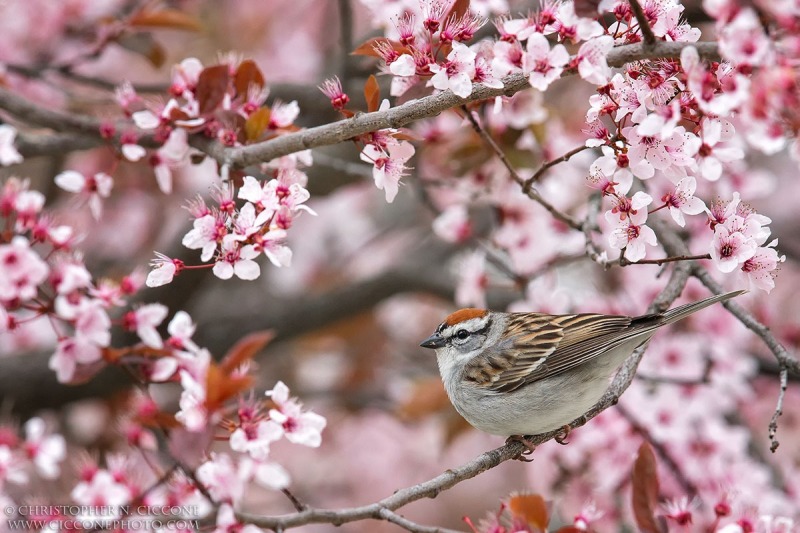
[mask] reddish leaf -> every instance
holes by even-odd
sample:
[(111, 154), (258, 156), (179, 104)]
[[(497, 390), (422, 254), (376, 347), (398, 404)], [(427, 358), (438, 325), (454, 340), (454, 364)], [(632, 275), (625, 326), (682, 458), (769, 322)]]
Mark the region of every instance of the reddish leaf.
[(370, 75), (368, 79), (365, 83), (364, 92), (368, 112), (372, 112), (378, 110), (380, 98), (380, 88), (376, 78), (374, 75)]
[(166, 57), (163, 47), (157, 42), (156, 42), (151, 34), (143, 32), (132, 34), (125, 34), (117, 38), (115, 42), (123, 48), (140, 55), (146, 58), (154, 67), (159, 68), (164, 64)]
[(663, 531), (655, 516), (659, 493), (659, 485), (655, 455), (649, 443), (644, 441), (639, 449), (632, 473), (632, 505), (635, 519), (640, 531), (647, 533), (659, 533)]
[(227, 65), (215, 65), (204, 69), (199, 76), (196, 91), (200, 114), (206, 114), (211, 112), (218, 107), (224, 98), (228, 88), (229, 78), (229, 70)]
[(274, 338), (274, 332), (267, 330), (252, 333), (242, 338), (230, 348), (220, 364), (221, 369), (226, 373), (230, 374), (242, 364), (249, 361)]
[(518, 494), (511, 497), (508, 503), (508, 507), (513, 516), (518, 519), (522, 520), (529, 525), (540, 531), (546, 531), (547, 525), (549, 521), (547, 506), (542, 496), (535, 494)]
[(248, 117), (245, 123), (245, 129), (246, 141), (251, 142), (257, 141), (266, 129), (269, 124), (271, 114), (270, 109), (266, 107), (262, 107), (257, 110)]
[(375, 50), (375, 45), (381, 42), (388, 43), (398, 54), (408, 53), (408, 49), (400, 43), (383, 37), (376, 38), (373, 38), (366, 41), (357, 47), (350, 55), (361, 55), (375, 57), (381, 57)]
[(243, 61), (239, 66), (234, 77), (234, 86), (238, 95), (246, 96), (248, 90), (251, 85), (255, 85), (260, 88), (264, 88), (265, 80), (261, 71), (254, 61), (248, 59)]
[(558, 529), (555, 533), (585, 533), (585, 530), (579, 528), (572, 525), (568, 525), (570, 526), (564, 526)]
[(453, 16), (457, 19), (459, 19), (469, 12), (470, 0), (456, 0), (453, 4), (450, 10), (447, 14), (442, 20), (446, 20), (452, 16)]
[(252, 376), (242, 375), (236, 375), (232, 376), (227, 373), (219, 366), (212, 362), (209, 366), (206, 378), (207, 391), (205, 401), (205, 406), (209, 412), (213, 412), (219, 409), (228, 400), (251, 388), (253, 381)]
[(131, 26), (157, 27), (174, 29), (192, 31), (200, 31), (202, 26), (198, 19), (187, 13), (177, 10), (164, 8), (166, 9), (150, 10), (142, 11), (134, 15), (129, 21)]

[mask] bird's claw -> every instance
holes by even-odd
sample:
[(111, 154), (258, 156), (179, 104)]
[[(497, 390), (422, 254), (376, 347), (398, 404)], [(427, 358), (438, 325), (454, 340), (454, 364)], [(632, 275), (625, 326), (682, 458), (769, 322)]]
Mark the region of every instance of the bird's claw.
[(558, 444), (563, 445), (568, 444), (567, 439), (571, 431), (571, 427), (569, 425), (565, 425), (561, 428), (561, 432), (553, 438)]
[(522, 435), (513, 435), (508, 437), (505, 444), (517, 443), (521, 443), (526, 449), (520, 452), (520, 454), (514, 459), (524, 462), (532, 462), (534, 459), (526, 457), (532, 454), (536, 448), (536, 444), (535, 444), (524, 436)]

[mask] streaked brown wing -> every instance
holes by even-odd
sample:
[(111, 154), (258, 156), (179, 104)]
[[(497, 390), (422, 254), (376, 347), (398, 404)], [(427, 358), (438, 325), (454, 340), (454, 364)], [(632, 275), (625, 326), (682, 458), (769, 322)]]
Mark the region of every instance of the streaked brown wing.
[(627, 340), (633, 335), (646, 333), (659, 326), (656, 317), (644, 320), (623, 316), (614, 316), (594, 314), (550, 315), (527, 313), (512, 315), (508, 330), (510, 342), (470, 365), (476, 370), (481, 368), (479, 383), (499, 392), (508, 392), (535, 381), (575, 368)]
[(508, 335), (507, 340), (487, 349), (485, 353), (469, 362), (465, 367), (465, 379), (488, 388), (500, 390), (509, 382), (521, 380), (544, 363), (547, 358), (555, 351), (562, 339), (563, 335), (559, 326), (551, 322), (552, 316), (532, 313), (516, 313), (511, 316), (507, 329)]

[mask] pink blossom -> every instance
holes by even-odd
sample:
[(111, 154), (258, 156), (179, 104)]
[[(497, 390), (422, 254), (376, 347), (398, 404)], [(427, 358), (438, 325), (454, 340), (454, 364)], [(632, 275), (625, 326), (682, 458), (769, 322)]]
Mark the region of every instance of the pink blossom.
[(539, 90), (544, 91), (555, 80), (559, 78), (565, 66), (569, 61), (569, 55), (563, 45), (557, 44), (551, 49), (546, 37), (539, 33), (534, 33), (528, 38), (526, 52), (523, 57), (523, 70), (529, 77), (529, 82), (531, 86)]
[(91, 342), (101, 347), (107, 347), (111, 341), (111, 322), (100, 301), (86, 299), (76, 310), (75, 317), (75, 333), (77, 337)]
[(132, 495), (129, 488), (124, 484), (117, 481), (113, 475), (107, 470), (101, 469), (94, 473), (91, 479), (82, 481), (75, 486), (71, 492), (72, 499), (78, 504), (88, 506), (102, 506), (117, 507), (122, 506), (131, 501)]
[(90, 288), (92, 283), (92, 276), (83, 264), (79, 262), (67, 261), (62, 261), (54, 265), (51, 277), (51, 283), (59, 295), (66, 295), (78, 290)]
[[(175, 275), (177, 275), (184, 267), (184, 263), (178, 259), (172, 259), (161, 253), (155, 252), (156, 258), (152, 260), (150, 264), (153, 269), (149, 273), (146, 280), (147, 287), (158, 287), (170, 283)], [(216, 243), (214, 243), (214, 250), (216, 247)]]
[(0, 244), (0, 301), (7, 301), (17, 299), (25, 301), (35, 297), (38, 291), (38, 286), (47, 279), (49, 267), (30, 246), (28, 239), (19, 235), (14, 237), (9, 244)]
[(641, 180), (652, 176), (653, 171), (652, 166), (639, 163), (634, 169), (630, 169), (630, 162), (626, 153), (616, 153), (612, 147), (605, 146), (601, 148), (603, 155), (590, 164), (588, 181), (591, 187), (601, 190), (607, 194), (627, 194), (632, 185), (634, 172)]
[(435, 234), (447, 242), (461, 242), (470, 237), (472, 233), (472, 228), (466, 206), (460, 204), (456, 204), (448, 208), (439, 215), (433, 222), (432, 227)]
[(88, 364), (93, 363), (102, 359), (103, 355), (98, 345), (83, 337), (77, 336), (75, 337), (66, 337), (58, 341), (55, 351), (48, 362), (47, 367), (56, 372), (56, 378), (62, 383), (69, 383), (75, 374), (75, 369), (78, 364)]
[(493, 52), (493, 58), (491, 62), (492, 73), (496, 77), (501, 78), (511, 73), (521, 71), (524, 52), (520, 42), (516, 40), (509, 42), (501, 40), (494, 43)]
[(686, 154), (696, 157), (699, 176), (712, 181), (717, 181), (722, 174), (723, 164), (744, 158), (744, 153), (740, 148), (731, 146), (720, 146), (719, 143), (732, 139), (734, 134), (734, 128), (730, 122), (720, 119), (711, 119), (705, 118), (702, 123), (702, 133), (700, 137), (696, 136), (688, 137), (686, 141)]
[(402, 54), (389, 64), (389, 72), (394, 75), (406, 77), (415, 75), (416, 71), (416, 63), (413, 57), (409, 54)]
[(47, 479), (54, 479), (59, 476), (60, 470), (59, 464), (63, 461), (66, 455), (66, 444), (63, 436), (56, 434), (46, 435), (45, 423), (40, 417), (35, 417), (28, 420), (25, 425), (26, 440), (24, 446), (27, 455), (33, 462), (41, 476)]
[(290, 480), (289, 474), (283, 467), (276, 463), (270, 462), (261, 462), (255, 464), (254, 471), (254, 478), (257, 483), (264, 487), (275, 490), (280, 490), (289, 486)]
[(24, 484), (28, 482), (28, 475), (25, 468), (24, 462), (18, 457), (16, 457), (9, 446), (5, 444), (0, 444), (0, 490), (7, 490), (4, 486), (6, 481), (16, 484)]
[(755, 240), (738, 231), (731, 231), (725, 224), (718, 224), (715, 228), (711, 246), (711, 256), (718, 269), (722, 272), (726, 273), (731, 272), (746, 261), (754, 256), (758, 246)]
[(189, 150), (187, 134), (186, 130), (179, 128), (173, 129), (164, 145), (154, 154), (151, 156), (150, 163), (153, 168), (159, 188), (164, 194), (169, 194), (172, 190), (172, 168), (182, 166), (187, 162)]
[(124, 319), (126, 329), (132, 330), (136, 330), (137, 334), (145, 345), (158, 349), (163, 348), (163, 341), (156, 328), (161, 324), (168, 314), (168, 308), (162, 304), (154, 303), (152, 304), (145, 304), (126, 314)]
[(0, 124), (0, 165), (5, 166), (21, 163), (23, 159), (22, 155), (17, 150), (14, 143), (17, 133), (17, 131), (14, 127), (7, 124)]
[(458, 306), (472, 306), (480, 308), (486, 308), (486, 291), (488, 286), (489, 280), (486, 269), (486, 254), (480, 250), (469, 254), (459, 262), (458, 279), (454, 300)]
[(196, 330), (196, 326), (187, 312), (180, 310), (174, 316), (168, 325), (167, 330), (170, 336), (167, 342), (168, 345), (177, 349), (195, 351), (199, 348), (191, 339)]
[(349, 102), (349, 98), (342, 88), (341, 82), (338, 77), (333, 77), (325, 80), (319, 88), (330, 100), (334, 109), (339, 110), (344, 109)]
[(406, 171), (406, 162), (413, 156), (415, 151), (413, 145), (406, 141), (395, 141), (383, 149), (374, 144), (366, 144), (360, 155), (361, 161), (373, 163), (373, 178), (378, 189), (384, 190), (387, 203), (392, 203), (399, 190), (399, 181)]
[(606, 218), (613, 226), (609, 239), (609, 245), (615, 249), (624, 250), (624, 256), (628, 261), (636, 262), (646, 257), (646, 245), (655, 246), (659, 243), (652, 229), (645, 225), (647, 218), (647, 209), (638, 208), (622, 218), (611, 211), (606, 211)]
[(247, 461), (242, 461), (237, 465), (231, 456), (225, 453), (216, 453), (212, 452), (209, 460), (199, 466), (196, 471), (197, 478), (205, 487), (215, 502), (230, 504), (236, 506), (243, 496), (245, 491), (247, 481), (251, 478), (251, 463)]
[(272, 229), (256, 238), (254, 248), (258, 252), (263, 252), (273, 265), (277, 267), (291, 266), (292, 253), (291, 249), (284, 244), (286, 239), (286, 231), (281, 229)]
[(15, 199), (14, 206), (17, 216), (16, 227), (18, 231), (31, 228), (35, 225), (37, 217), (41, 211), (45, 202), (45, 198), (43, 194), (37, 191), (31, 190), (22, 190), (17, 195)]
[(580, 48), (577, 55), (579, 75), (585, 80), (596, 85), (603, 85), (607, 84), (611, 75), (611, 71), (606, 60), (608, 53), (614, 45), (614, 39), (610, 36), (604, 35), (592, 39), (584, 43)]
[(768, 245), (757, 248), (753, 256), (746, 260), (742, 263), (741, 270), (746, 276), (751, 288), (758, 288), (768, 293), (775, 287), (774, 277), (779, 264), (785, 261), (786, 255), (779, 255), (775, 248), (777, 244), (777, 238)]
[(719, 44), (720, 54), (726, 59), (737, 65), (759, 66), (767, 62), (771, 52), (769, 39), (765, 33), (762, 24), (754, 10), (748, 7), (743, 9), (735, 16), (733, 20), (721, 27), (719, 34), (720, 40)]
[(641, 165), (650, 165), (656, 170), (663, 171), (669, 178), (682, 177), (686, 174), (684, 168), (694, 161), (685, 152), (686, 139), (687, 135), (683, 127), (678, 126), (671, 135), (663, 139), (657, 136), (644, 136), (639, 134), (634, 127), (623, 128), (623, 133), (630, 144), (628, 155), (632, 169), (637, 168)]
[(477, 54), (467, 46), (459, 42), (452, 42), (452, 50), (447, 57), (447, 61), (444, 66), (433, 63), (429, 65), (430, 71), (435, 73), (429, 82), (434, 88), (441, 90), (450, 90), (459, 97), (466, 98), (472, 93), (472, 80), (475, 75), (475, 61)]
[(253, 422), (248, 421), (234, 431), (230, 437), (230, 446), (235, 451), (249, 454), (253, 459), (260, 460), (266, 459), (269, 453), (270, 444), (278, 440), (282, 437), (284, 432), (282, 426), (277, 422), (273, 420), (261, 420)]
[(269, 411), (270, 418), (282, 426), (285, 437), (291, 442), (317, 448), (321, 442), (321, 432), (326, 425), (326, 420), (318, 414), (308, 411), (303, 411), (302, 405), (298, 400), (289, 397), (289, 388), (281, 381), (278, 381), (272, 390), (265, 393), (278, 407)]
[(212, 533), (263, 533), (263, 530), (252, 524), (243, 524), (237, 521), (233, 508), (229, 503), (225, 503), (219, 506), (216, 519), (216, 527)]
[(684, 6), (680, 5), (673, 5), (668, 7), (665, 13), (660, 14), (657, 21), (652, 25), (653, 33), (658, 37), (664, 37), (666, 41), (685, 42), (694, 42), (698, 41), (701, 35), (700, 29), (694, 28), (685, 22), (682, 17)]
[(559, 41), (569, 40), (575, 43), (588, 40), (602, 35), (604, 31), (602, 26), (595, 20), (577, 16), (575, 12), (575, 7), (573, 2), (564, 2), (559, 4), (555, 16), (555, 20), (551, 27), (558, 35)]
[(194, 220), (192, 229), (182, 238), (182, 244), (190, 249), (201, 249), (201, 261), (205, 262), (210, 260), (217, 248), (218, 240), (222, 239), (226, 234), (227, 230), (224, 217), (220, 213), (216, 213), (208, 214)]
[(296, 119), (300, 112), (299, 106), (297, 101), (286, 103), (276, 100), (271, 107), (270, 112), (270, 118), (268, 127), (272, 129), (285, 128), (291, 126)]
[(696, 188), (696, 181), (694, 177), (688, 176), (679, 181), (674, 190), (663, 197), (662, 200), (667, 204), (670, 214), (675, 222), (681, 227), (685, 226), (684, 214), (695, 215), (705, 211), (706, 207), (702, 200), (694, 196)]
[(223, 238), (220, 250), (220, 254), (213, 268), (213, 272), (219, 279), (230, 279), (234, 274), (239, 278), (243, 280), (254, 280), (260, 276), (260, 267), (253, 259), (257, 258), (259, 254), (254, 245), (249, 245), (241, 246), (237, 240), (236, 235), (227, 235)]
[(172, 70), (172, 85), (169, 91), (176, 96), (182, 96), (185, 98), (193, 98), (194, 96), (192, 92), (196, 87), (200, 74), (203, 69), (203, 64), (196, 58), (190, 57), (182, 60), (179, 64), (174, 66)]
[(68, 192), (76, 193), (80, 193), (86, 197), (92, 214), (95, 220), (99, 220), (102, 213), (102, 199), (109, 197), (113, 186), (113, 178), (107, 174), (100, 172), (92, 176), (88, 177), (76, 171), (66, 171), (59, 174), (54, 178), (57, 185)]

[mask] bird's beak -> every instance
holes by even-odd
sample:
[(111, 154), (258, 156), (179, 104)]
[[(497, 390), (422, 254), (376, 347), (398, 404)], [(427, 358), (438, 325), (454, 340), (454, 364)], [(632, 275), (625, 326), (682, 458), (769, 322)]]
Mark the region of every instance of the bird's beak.
[(421, 347), (430, 348), (434, 349), (443, 347), (446, 343), (445, 339), (437, 332), (433, 334), (422, 342), (420, 344)]

